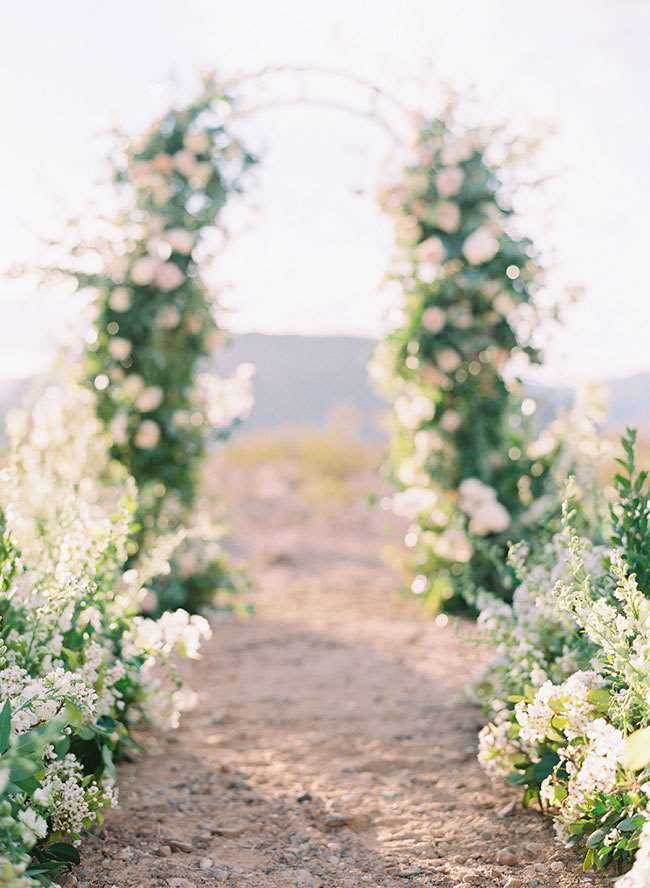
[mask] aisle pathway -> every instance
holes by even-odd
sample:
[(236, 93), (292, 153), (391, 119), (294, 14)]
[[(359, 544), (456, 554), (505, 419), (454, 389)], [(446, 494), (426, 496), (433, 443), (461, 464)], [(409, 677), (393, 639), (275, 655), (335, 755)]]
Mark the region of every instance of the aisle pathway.
[(380, 551), (391, 541), (384, 514), (359, 502), (328, 514), (313, 514), (275, 478), (248, 472), (231, 483), (237, 544), (251, 561), (256, 585), (257, 616), (246, 622), (221, 622), (203, 660), (190, 674), (200, 702), (177, 733), (151, 739), (148, 755), (121, 770), (121, 809), (110, 816), (107, 830), (88, 838), (78, 885), (101, 888), (191, 888), (221, 884), (231, 888), (395, 888), (402, 886), (509, 886), (513, 888), (574, 888), (598, 881), (582, 875), (577, 856), (554, 843), (549, 824), (538, 815), (521, 811), (507, 790), (493, 790), (474, 761), (480, 714), (467, 701), (464, 689), (485, 655), (469, 642), (471, 627), (436, 626), (413, 601), (400, 600), (395, 591), (397, 580), (383, 562)]

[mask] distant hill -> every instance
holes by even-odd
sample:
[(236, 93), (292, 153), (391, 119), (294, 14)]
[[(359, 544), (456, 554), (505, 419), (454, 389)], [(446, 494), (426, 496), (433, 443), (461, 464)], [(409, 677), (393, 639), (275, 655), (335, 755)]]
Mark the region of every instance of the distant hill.
[(367, 367), (375, 342), (366, 338), (330, 336), (269, 335), (252, 333), (236, 335), (217, 360), (217, 368), (226, 375), (243, 361), (255, 364), (255, 406), (242, 431), (246, 433), (267, 429), (298, 426), (319, 427), (343, 413), (356, 425), (356, 430), (363, 439), (371, 441), (382, 439), (381, 418), (386, 412), (386, 404), (374, 391), (368, 380)]
[[(252, 333), (236, 335), (229, 346), (221, 352), (216, 361), (217, 368), (226, 375), (243, 361), (256, 365), (254, 410), (238, 434), (293, 427), (321, 427), (337, 416), (345, 415), (362, 438), (371, 442), (383, 440), (382, 417), (386, 415), (387, 405), (374, 391), (367, 378), (367, 364), (375, 344), (368, 338), (335, 336), (270, 335)], [(650, 372), (610, 382), (610, 412), (606, 425), (606, 431), (618, 432), (628, 424), (650, 433)], [(558, 410), (570, 403), (573, 397), (570, 389), (530, 385), (529, 392), (539, 403), (538, 416), (542, 426)], [(0, 415), (19, 401), (30, 384), (27, 380), (0, 381)]]

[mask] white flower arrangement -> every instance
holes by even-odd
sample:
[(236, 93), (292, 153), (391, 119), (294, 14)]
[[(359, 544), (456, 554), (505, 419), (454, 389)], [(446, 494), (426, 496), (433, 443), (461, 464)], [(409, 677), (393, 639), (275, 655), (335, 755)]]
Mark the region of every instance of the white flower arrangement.
[[(0, 633), (0, 815), (3, 827), (0, 839), (0, 882), (26, 888), (44, 884), (62, 868), (78, 860), (77, 845), (83, 830), (102, 822), (105, 810), (116, 803), (115, 763), (129, 743), (130, 726), (156, 713), (176, 725), (182, 698), (172, 661), (176, 656), (197, 657), (201, 642), (211, 634), (206, 620), (183, 611), (165, 614), (160, 622), (137, 615), (147, 582), (154, 575), (168, 570), (167, 559), (180, 537), (166, 539), (135, 568), (126, 570), (136, 487), (121, 466), (109, 459), (109, 440), (97, 419), (93, 393), (77, 384), (51, 383), (29, 411), (16, 412), (10, 417), (8, 465), (0, 487), (0, 597), (4, 609)], [(87, 749), (101, 751), (99, 762), (89, 771)]]

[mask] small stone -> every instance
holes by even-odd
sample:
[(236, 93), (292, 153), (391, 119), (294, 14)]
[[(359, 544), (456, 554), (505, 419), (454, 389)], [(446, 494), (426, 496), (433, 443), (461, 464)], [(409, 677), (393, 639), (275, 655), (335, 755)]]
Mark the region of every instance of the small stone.
[(207, 875), (209, 875), (217, 881), (221, 882), (226, 881), (229, 877), (229, 871), (221, 868), (212, 868), (207, 871)]
[(564, 864), (560, 861), (553, 861), (548, 865), (548, 869), (552, 872), (558, 873), (563, 872), (565, 868)]
[(246, 827), (242, 825), (235, 825), (231, 826), (216, 826), (211, 828), (210, 832), (214, 835), (218, 835), (225, 838), (235, 838), (241, 836), (246, 831)]
[(117, 859), (126, 861), (130, 861), (133, 856), (133, 850), (131, 847), (127, 846), (120, 851), (116, 856)]
[(214, 862), (211, 858), (205, 857), (200, 860), (199, 865), (200, 870), (210, 870), (213, 866)]
[(518, 862), (517, 858), (511, 849), (505, 848), (497, 852), (495, 861), (498, 865), (515, 866)]
[(167, 843), (172, 850), (181, 852), (186, 853), (190, 853), (195, 850), (192, 844), (182, 840), (172, 838), (168, 838)]
[(324, 824), (327, 830), (337, 830), (348, 826), (351, 818), (343, 814), (330, 814), (325, 817)]
[(412, 865), (401, 870), (396, 873), (397, 877), (402, 878), (411, 878), (415, 876), (420, 875), (424, 872), (420, 867), (416, 865)]
[(513, 815), (517, 807), (516, 802), (512, 801), (498, 810), (496, 813), (498, 818), (503, 818), (508, 817)]
[(175, 877), (167, 880), (167, 884), (168, 888), (196, 888), (196, 884), (188, 879)]
[(304, 804), (312, 801), (312, 795), (308, 792), (306, 792), (297, 797), (296, 801), (300, 804)]
[(504, 884), (503, 888), (523, 888), (524, 883), (520, 878), (514, 877), (509, 877)]
[(172, 854), (172, 848), (168, 845), (163, 845), (158, 848), (157, 854), (161, 857), (170, 857)]

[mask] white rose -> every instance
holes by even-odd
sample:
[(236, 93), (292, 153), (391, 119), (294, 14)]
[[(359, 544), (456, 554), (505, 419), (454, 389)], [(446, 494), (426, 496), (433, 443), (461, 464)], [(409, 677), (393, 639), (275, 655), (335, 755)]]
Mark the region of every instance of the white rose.
[(445, 311), (438, 307), (434, 306), (425, 310), (422, 316), (422, 326), (428, 331), (434, 334), (441, 332), (445, 325), (447, 320), (447, 315)]
[(117, 361), (122, 361), (128, 358), (132, 349), (132, 343), (128, 340), (121, 337), (114, 337), (109, 340), (108, 347), (109, 354)]
[(436, 367), (428, 363), (422, 366), (421, 375), (425, 382), (435, 387), (445, 387), (448, 382), (448, 378)]
[(126, 312), (131, 306), (131, 293), (126, 287), (116, 287), (111, 291), (108, 302), (111, 309), (117, 312)]
[(460, 508), (465, 512), (471, 515), (479, 508), (490, 502), (496, 501), (496, 491), (491, 486), (487, 485), (478, 478), (470, 477), (463, 480), (459, 486)]
[(155, 275), (155, 282), (158, 287), (165, 292), (168, 292), (178, 288), (185, 281), (185, 276), (179, 267), (175, 263), (169, 262), (164, 262), (159, 265)]
[(442, 533), (436, 536), (433, 545), (433, 550), (439, 557), (449, 561), (464, 562), (469, 561), (473, 553), (473, 548), (468, 538), (461, 530), (454, 528), (449, 528)]
[(462, 248), (464, 256), (470, 264), (477, 265), (488, 262), (495, 257), (499, 250), (499, 244), (497, 239), (485, 225), (478, 228), (470, 235), (466, 239)]
[(496, 296), (493, 302), (493, 306), (497, 312), (503, 316), (505, 316), (511, 313), (517, 308), (517, 304), (513, 298), (508, 293), (502, 292)]
[(208, 183), (213, 173), (212, 165), (208, 162), (197, 162), (190, 177), (191, 183), (194, 188), (200, 189), (205, 187)]
[(441, 263), (444, 259), (446, 255), (446, 250), (441, 240), (436, 235), (428, 238), (417, 246), (415, 250), (415, 254), (417, 259), (422, 262), (437, 264)]
[(438, 203), (435, 212), (435, 216), (436, 224), (439, 228), (447, 233), (453, 233), (458, 229), (460, 222), (460, 210), (457, 204), (449, 201), (442, 201)]
[(148, 386), (139, 394), (135, 402), (137, 409), (142, 412), (150, 412), (155, 410), (159, 407), (163, 400), (164, 394), (162, 388), (158, 386)]
[(436, 176), (435, 182), (438, 193), (443, 197), (450, 197), (456, 195), (461, 189), (465, 175), (461, 168), (453, 166), (442, 169)]
[(194, 247), (194, 238), (191, 232), (182, 228), (175, 228), (165, 233), (166, 240), (174, 251), (183, 255), (189, 255)]
[(191, 176), (195, 169), (195, 157), (190, 151), (182, 150), (177, 152), (173, 155), (174, 165), (177, 171), (187, 177)]
[(439, 368), (445, 373), (453, 373), (460, 365), (462, 360), (461, 357), (457, 351), (451, 348), (444, 348), (436, 356), (436, 362)]
[(166, 153), (159, 153), (152, 160), (151, 165), (154, 170), (159, 173), (168, 174), (172, 172), (174, 168), (174, 162), (172, 156)]
[(144, 389), (144, 379), (139, 375), (134, 373), (129, 375), (124, 382), (123, 387), (126, 392), (130, 397), (134, 398)]
[(455, 432), (460, 427), (461, 421), (460, 415), (456, 410), (449, 409), (442, 415), (440, 423), (442, 428), (449, 433)]
[(157, 314), (156, 323), (159, 328), (166, 330), (171, 330), (177, 328), (181, 319), (180, 310), (174, 305), (167, 305)]
[(392, 507), (393, 513), (398, 516), (413, 520), (421, 514), (425, 512), (430, 512), (436, 504), (438, 498), (436, 493), (432, 490), (428, 488), (418, 487), (411, 487), (393, 496)]
[(204, 132), (189, 132), (185, 134), (183, 141), (185, 148), (195, 154), (202, 154), (207, 153), (210, 147), (210, 142), (208, 134)]
[(105, 267), (106, 273), (112, 280), (122, 280), (127, 271), (129, 261), (127, 255), (112, 255), (106, 260)]
[(454, 165), (467, 160), (471, 157), (474, 151), (474, 145), (471, 137), (468, 135), (463, 137), (456, 139), (444, 147), (442, 153), (442, 160), (445, 165)]
[(473, 514), (469, 523), (469, 529), (471, 532), (482, 536), (491, 533), (500, 533), (506, 530), (510, 523), (510, 517), (508, 512), (502, 504), (495, 500), (486, 503)]
[(109, 429), (111, 436), (115, 443), (119, 445), (125, 444), (127, 440), (127, 418), (125, 414), (121, 413), (115, 416), (110, 422)]
[(130, 271), (130, 277), (133, 282), (141, 286), (147, 286), (153, 281), (159, 264), (158, 260), (150, 256), (145, 256), (136, 260), (133, 264)]
[(160, 439), (160, 429), (158, 425), (155, 421), (148, 419), (144, 419), (140, 424), (134, 438), (134, 442), (136, 446), (142, 449), (152, 449), (157, 445)]

